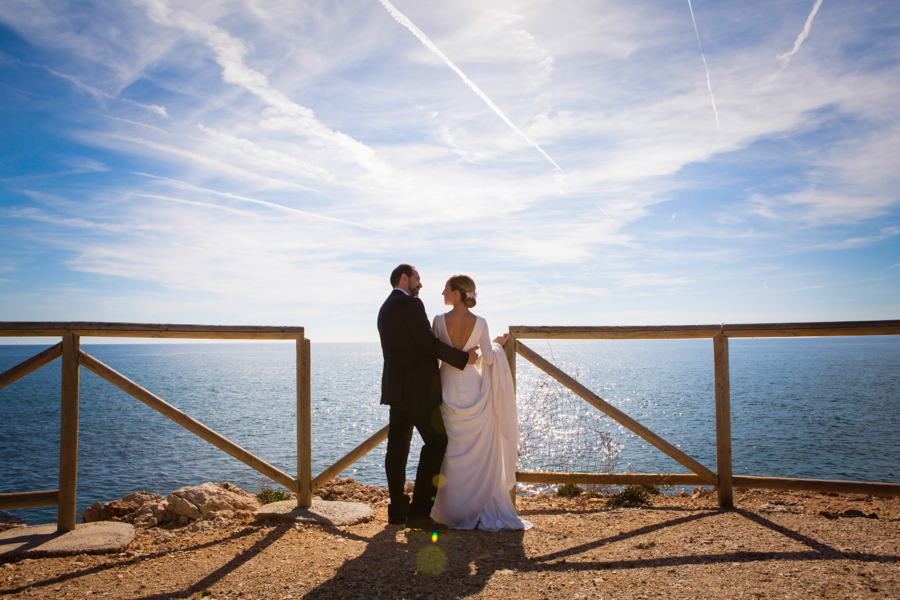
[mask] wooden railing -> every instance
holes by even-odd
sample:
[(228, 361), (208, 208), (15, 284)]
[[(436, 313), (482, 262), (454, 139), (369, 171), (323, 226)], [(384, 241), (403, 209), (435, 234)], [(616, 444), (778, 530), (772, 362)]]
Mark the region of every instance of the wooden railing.
[[(733, 487), (784, 489), (900, 496), (900, 484), (733, 475), (732, 464), (728, 338), (894, 335), (900, 334), (900, 321), (890, 321), (681, 326), (607, 327), (545, 327), (514, 326), (509, 329), (511, 336), (505, 347), (511, 367), (515, 368), (515, 354), (520, 355), (592, 405), (660, 450), (695, 474), (645, 474), (623, 473), (616, 474), (517, 472), (517, 482), (546, 483), (693, 485), (710, 485), (717, 489), (719, 506), (727, 508), (733, 506)], [(683, 339), (711, 338), (713, 342), (716, 422), (716, 472), (709, 469), (598, 396), (524, 344), (521, 339)]]
[[(389, 431), (386, 425), (317, 476), (311, 477), (311, 380), (310, 343), (301, 327), (219, 326), (68, 322), (62, 323), (0, 322), (0, 337), (62, 337), (62, 342), (41, 352), (0, 375), (0, 389), (62, 356), (62, 376), (59, 489), (51, 490), (0, 494), (0, 510), (58, 505), (58, 531), (71, 531), (76, 527), (76, 507), (80, 369), (81, 365), (254, 469), (296, 493), (298, 507), (311, 507), (312, 493), (384, 441)], [(728, 337), (762, 337), (900, 335), (900, 321), (867, 322), (621, 327), (510, 327), (511, 337), (505, 348), (514, 379), (517, 353), (582, 398), (693, 472), (693, 474), (577, 473), (517, 472), (517, 481), (537, 483), (652, 484), (663, 485), (709, 485), (717, 488), (720, 507), (733, 506), (733, 486), (900, 496), (900, 484), (732, 475)], [(80, 349), (81, 337), (98, 337), (296, 340), (297, 375), (297, 478), (288, 475), (213, 431)], [(681, 339), (712, 338), (715, 377), (716, 436), (717, 462), (713, 471), (604, 400), (524, 344), (521, 339)]]
[[(70, 531), (75, 528), (78, 454), (79, 385), (80, 366), (84, 367), (266, 476), (297, 493), (298, 506), (309, 507), (312, 501), (311, 472), (311, 424), (310, 343), (301, 327), (170, 325), (150, 324), (67, 322), (0, 322), (0, 337), (62, 337), (62, 342), (36, 355), (0, 375), (0, 389), (62, 356), (62, 367), (59, 486), (57, 490), (0, 494), (0, 509), (25, 508), (56, 505), (58, 509), (57, 525), (58, 531)], [(297, 388), (297, 478), (292, 477), (205, 426), (80, 349), (80, 338), (95, 337), (296, 340)]]

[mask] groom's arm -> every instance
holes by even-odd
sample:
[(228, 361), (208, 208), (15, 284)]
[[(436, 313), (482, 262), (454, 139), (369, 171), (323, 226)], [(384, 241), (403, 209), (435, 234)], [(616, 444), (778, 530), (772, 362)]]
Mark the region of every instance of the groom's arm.
[(451, 365), (462, 371), (471, 358), (469, 353), (455, 348), (442, 342), (432, 332), (424, 306), (421, 300), (417, 298), (409, 298), (410, 310), (404, 311), (405, 323), (416, 345), (429, 355)]

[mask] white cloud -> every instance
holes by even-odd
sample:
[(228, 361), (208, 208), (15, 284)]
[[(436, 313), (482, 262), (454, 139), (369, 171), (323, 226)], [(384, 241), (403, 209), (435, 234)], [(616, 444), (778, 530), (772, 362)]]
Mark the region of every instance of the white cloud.
[(408, 29), (433, 53), (437, 56), (460, 77), (467, 86), (479, 97), (514, 131), (537, 150), (559, 171), (564, 171), (542, 148), (517, 127), (495, 103), (467, 76), (411, 21), (405, 15), (399, 11), (387, 0), (379, 0), (395, 20)]
[(269, 107), (260, 126), (272, 130), (283, 130), (306, 136), (322, 144), (342, 151), (373, 174), (383, 176), (390, 175), (392, 169), (377, 157), (372, 149), (345, 134), (330, 129), (317, 120), (312, 110), (290, 100), (285, 94), (271, 86), (265, 75), (246, 65), (244, 58), (248, 51), (247, 45), (242, 40), (180, 8), (172, 9), (162, 0), (144, 0), (149, 15), (155, 22), (180, 28), (203, 39), (216, 55), (216, 59), (222, 70), (223, 81), (243, 88), (258, 97)]
[[(397, 25), (379, 3), (259, 0), (109, 5), (102, 15), (89, 6), (36, 1), (2, 3), (0, 20), (40, 51), (0, 63), (22, 93), (9, 106), (41, 115), (60, 155), (41, 154), (38, 167), (11, 167), (1, 184), (3, 193), (2, 253), (23, 252), (9, 278), (24, 275), (32, 252), (85, 280), (117, 281), (125, 301), (102, 305), (120, 318), (185, 313), (245, 322), (255, 314), (373, 337), (370, 321), (394, 263), (417, 262), (432, 286), (454, 271), (476, 273), (486, 300), (478, 306), (512, 323), (543, 319), (623, 321), (641, 316), (659, 322), (765, 310), (744, 299), (763, 290), (762, 280), (821, 270), (797, 256), (896, 249), (898, 202), (898, 42), (877, 33), (874, 23), (896, 20), (896, 10), (881, 10), (880, 17), (832, 2), (815, 17), (815, 36), (801, 41), (796, 32), (809, 5), (719, 3), (703, 5), (695, 32), (682, 3), (571, 2), (565, 6), (461, 0), (431, 5), (397, 0), (395, 7), (522, 132), (523, 138), (485, 105), (434, 50)], [(787, 70), (774, 58), (795, 39), (804, 45)], [(810, 285), (827, 286), (840, 277), (834, 260)], [(525, 139), (533, 140), (567, 170), (556, 174)], [(0, 310), (17, 315), (25, 300), (0, 300)], [(697, 35), (701, 30), (708, 74), (699, 69)], [(721, 134), (710, 111), (710, 81), (714, 87)], [(148, 288), (156, 291), (152, 302), (140, 298)], [(436, 289), (428, 309), (440, 310)], [(309, 291), (325, 287), (327, 299)]]

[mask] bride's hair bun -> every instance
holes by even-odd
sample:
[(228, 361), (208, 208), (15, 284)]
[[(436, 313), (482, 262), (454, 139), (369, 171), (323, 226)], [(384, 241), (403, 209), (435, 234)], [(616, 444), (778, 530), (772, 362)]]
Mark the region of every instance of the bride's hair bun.
[(462, 274), (453, 276), (448, 280), (451, 290), (460, 292), (462, 303), (469, 308), (476, 307), (476, 287), (474, 282), (471, 277)]

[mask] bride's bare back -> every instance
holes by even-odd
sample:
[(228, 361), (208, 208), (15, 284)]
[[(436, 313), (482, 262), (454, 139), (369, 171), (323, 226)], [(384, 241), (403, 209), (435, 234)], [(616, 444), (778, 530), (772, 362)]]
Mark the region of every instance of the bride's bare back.
[(466, 343), (470, 337), (476, 325), (477, 317), (462, 305), (462, 311), (456, 308), (445, 314), (444, 321), (451, 343), (456, 349), (463, 349)]
[(468, 305), (475, 306), (474, 293), (473, 291), (471, 300), (464, 299), (463, 294), (457, 289), (453, 289), (451, 282), (455, 279), (462, 279), (468, 282), (472, 290), (474, 290), (474, 284), (468, 276), (458, 275), (448, 280), (442, 293), (445, 305), (454, 307), (444, 315), (444, 323), (452, 345), (458, 349), (464, 349), (466, 343), (473, 332), (477, 322), (477, 316), (471, 313)]

